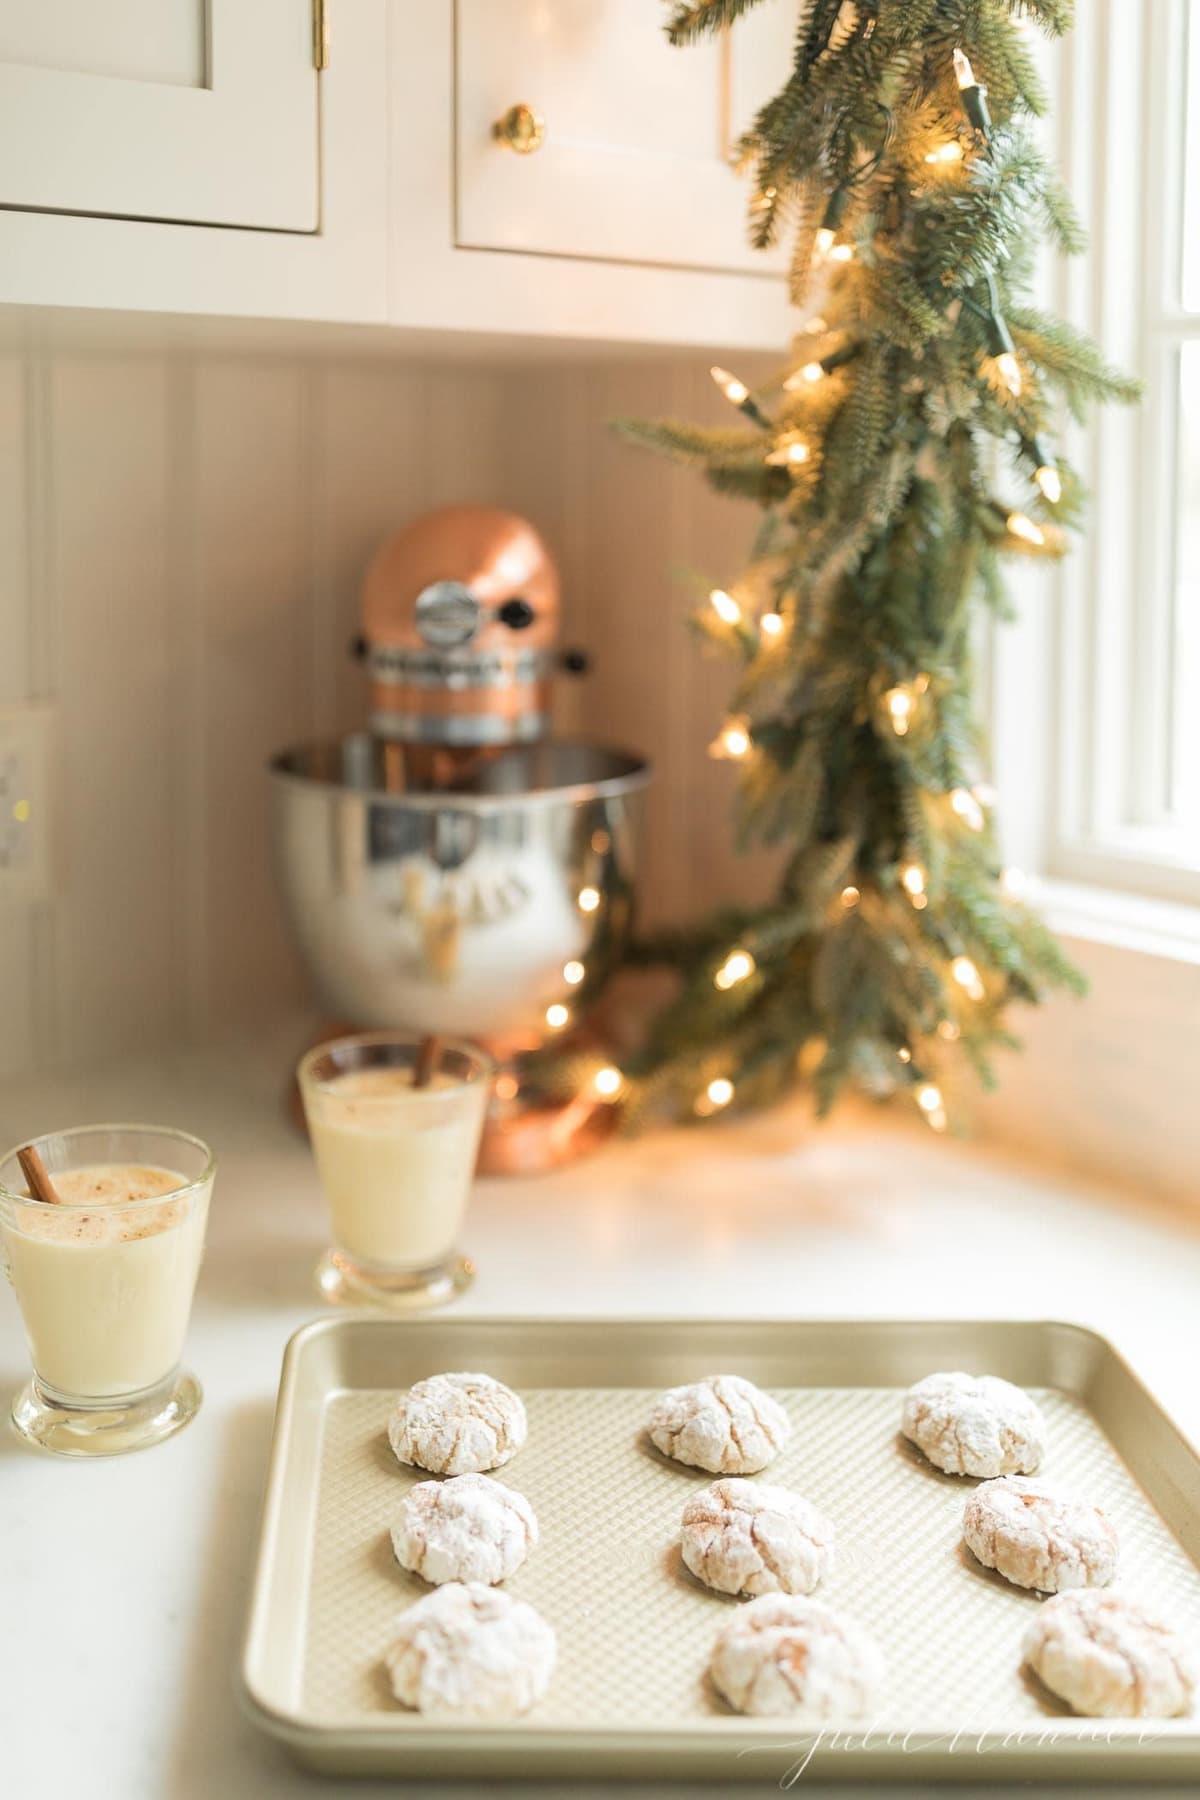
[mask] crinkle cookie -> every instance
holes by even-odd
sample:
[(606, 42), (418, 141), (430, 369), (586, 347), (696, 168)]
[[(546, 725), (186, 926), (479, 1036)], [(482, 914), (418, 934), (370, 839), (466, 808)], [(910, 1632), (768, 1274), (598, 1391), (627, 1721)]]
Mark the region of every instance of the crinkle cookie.
[(456, 1372), (433, 1376), (418, 1382), (399, 1396), (388, 1423), (388, 1439), (399, 1462), (447, 1475), (483, 1472), (506, 1463), (524, 1444), (527, 1433), (527, 1417), (521, 1399), (506, 1386), (483, 1373)]
[(749, 1381), (733, 1375), (714, 1375), (697, 1382), (667, 1390), (658, 1398), (647, 1428), (652, 1442), (661, 1452), (679, 1462), (714, 1473), (741, 1475), (755, 1473), (768, 1465), (791, 1434), (790, 1422), (779, 1404)]
[(1045, 1453), (1046, 1432), (1044, 1419), (1037, 1405), (1023, 1390), (1000, 1378), (955, 1372), (933, 1373), (914, 1385), (905, 1396), (901, 1425), (902, 1434), (919, 1447), (931, 1463), (946, 1473), (988, 1478), (1017, 1473), (1033, 1474), (1039, 1469)]
[(400, 1617), (397, 1637), (384, 1657), (396, 1699), (427, 1716), (454, 1719), (507, 1719), (525, 1712), (547, 1689), (557, 1657), (554, 1631), (533, 1607), (493, 1588), (477, 1584), (450, 1583), (421, 1598)]
[(390, 1536), (398, 1564), (436, 1586), (451, 1581), (494, 1584), (512, 1575), (538, 1541), (538, 1528), (533, 1510), (526, 1498), (489, 1476), (472, 1473), (418, 1483), (405, 1497)]
[(774, 1592), (808, 1595), (832, 1566), (834, 1529), (811, 1502), (781, 1487), (734, 1478), (721, 1480), (693, 1495), (684, 1507), (681, 1522), (682, 1558), (691, 1572), (713, 1590), (734, 1595), (756, 1596)]
[(772, 1593), (753, 1600), (737, 1610), (716, 1637), (709, 1669), (716, 1688), (736, 1711), (753, 1715), (788, 1716), (816, 1723), (859, 1715), (874, 1708), (886, 1675), (883, 1657), (871, 1637), (852, 1619), (817, 1601)]
[(1042, 1484), (1020, 1477), (1006, 1477), (983, 1483), (967, 1501), (963, 1515), (963, 1538), (977, 1559), (1018, 1586), (1049, 1593), (1072, 1589), (1104, 1586), (1112, 1580), (1117, 1564), (1118, 1542), (1116, 1531), (1101, 1511), (1089, 1503), (1058, 1494)]
[(1170, 1717), (1192, 1712), (1196, 1690), (1196, 1675), (1179, 1634), (1118, 1593), (1092, 1590), (1065, 1594), (1044, 1603), (1024, 1636), (1022, 1656), (1043, 1682), (1080, 1714), (1095, 1717)]

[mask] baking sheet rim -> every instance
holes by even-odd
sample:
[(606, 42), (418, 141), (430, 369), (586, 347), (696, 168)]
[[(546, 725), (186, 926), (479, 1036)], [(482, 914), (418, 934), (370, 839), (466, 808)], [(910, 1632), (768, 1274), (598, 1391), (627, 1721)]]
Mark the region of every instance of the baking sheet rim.
[[(786, 1745), (802, 1756), (807, 1747), (833, 1738), (839, 1751), (839, 1774), (850, 1780), (873, 1769), (884, 1776), (930, 1773), (926, 1754), (942, 1769), (948, 1744), (968, 1735), (975, 1772), (995, 1770), (998, 1778), (1023, 1778), (1035, 1759), (1053, 1777), (1066, 1776), (1062, 1758), (1089, 1752), (1086, 1766), (1090, 1779), (1104, 1778), (1095, 1760), (1098, 1740), (1115, 1753), (1136, 1749), (1149, 1736), (1149, 1752), (1158, 1777), (1176, 1774), (1183, 1759), (1200, 1757), (1200, 1720), (1195, 1716), (1166, 1720), (1086, 1718), (1062, 1714), (992, 1732), (971, 1733), (943, 1725), (886, 1730), (788, 1727), (787, 1721), (729, 1715), (691, 1721), (679, 1729), (639, 1726), (534, 1726), (522, 1719), (463, 1728), (405, 1718), (400, 1733), (393, 1717), (330, 1721), (281, 1706), (264, 1696), (255, 1682), (254, 1658), (267, 1604), (265, 1570), (282, 1496), (300, 1361), (308, 1344), (327, 1335), (339, 1336), (350, 1325), (418, 1330), (460, 1323), (475, 1328), (656, 1328), (852, 1329), (866, 1326), (921, 1330), (1017, 1329), (1064, 1332), (1088, 1343), (1094, 1354), (1111, 1359), (1200, 1468), (1200, 1452), (1102, 1330), (1077, 1321), (1043, 1317), (959, 1318), (828, 1316), (693, 1317), (685, 1315), (607, 1314), (473, 1314), (451, 1321), (443, 1314), (400, 1320), (365, 1310), (350, 1309), (314, 1319), (293, 1331), (284, 1349), (255, 1561), (251, 1602), (240, 1665), (239, 1700), (250, 1718), (296, 1753), (328, 1767), (340, 1753), (366, 1753), (365, 1772), (381, 1766), (370, 1753), (403, 1749), (417, 1775), (433, 1757), (474, 1758), (489, 1753), (524, 1752), (530, 1776), (562, 1770), (577, 1756), (646, 1758), (681, 1770), (709, 1740), (739, 1761), (752, 1741), (787, 1734)], [(884, 1764), (890, 1741), (899, 1736), (912, 1748)], [(1128, 1760), (1123, 1755), (1111, 1775), (1129, 1778)], [(823, 1764), (822, 1779), (834, 1779), (834, 1771)], [(746, 1737), (745, 1748), (730, 1740)]]

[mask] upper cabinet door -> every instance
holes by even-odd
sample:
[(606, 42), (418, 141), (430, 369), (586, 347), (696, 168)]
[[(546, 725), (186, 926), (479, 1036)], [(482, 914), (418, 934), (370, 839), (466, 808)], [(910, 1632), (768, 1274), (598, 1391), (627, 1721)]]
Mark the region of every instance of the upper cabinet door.
[[(773, 0), (753, 10), (727, 34), (686, 48), (671, 48), (662, 30), (667, 8), (653, 0), (458, 0), (457, 128), (458, 140), (457, 242), (463, 246), (756, 273), (776, 271), (785, 253), (752, 250), (747, 235), (748, 184), (731, 167), (731, 148), (759, 105), (782, 85), (791, 63), (798, 0)], [(544, 139), (534, 152), (521, 154), (493, 134), (493, 125), (519, 103), (528, 106), (544, 123)]]
[(0, 207), (313, 232), (319, 217), (318, 78), (314, 67), (312, 0), (0, 0)]

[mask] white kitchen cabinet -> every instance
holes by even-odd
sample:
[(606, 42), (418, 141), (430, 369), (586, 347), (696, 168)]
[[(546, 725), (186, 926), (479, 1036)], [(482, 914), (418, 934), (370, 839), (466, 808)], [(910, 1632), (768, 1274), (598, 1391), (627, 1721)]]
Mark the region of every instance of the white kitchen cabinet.
[[(746, 189), (727, 162), (733, 137), (788, 70), (796, 0), (768, 0), (741, 20), (726, 43), (673, 50), (661, 35), (665, 11), (657, 0), (423, 0), (392, 33), (390, 51), (392, 236), (390, 317), (395, 324), (529, 338), (748, 348), (777, 347), (787, 335), (790, 314), (779, 260), (751, 251), (746, 242)], [(491, 135), (494, 123), (521, 102), (545, 119), (545, 140), (537, 152), (521, 156)]]
[(309, 232), (318, 225), (320, 194), (318, 73), (314, 65), (313, 0), (62, 0), (0, 0), (0, 203), (3, 207)]
[[(776, 0), (750, 12), (735, 30), (685, 48), (672, 48), (663, 33), (664, 8), (645, 0), (458, 0), (456, 55), (457, 241), (461, 246), (762, 274), (781, 267), (781, 252), (767, 258), (748, 244), (747, 185), (731, 166), (737, 137), (790, 68), (797, 7), (793, 0)], [(492, 128), (514, 104), (526, 104), (544, 122), (544, 140), (532, 154), (515, 151)]]
[[(746, 187), (729, 166), (732, 141), (788, 67), (797, 0), (765, 0), (724, 40), (677, 51), (666, 44), (657, 0), (328, 0), (329, 66), (314, 69), (312, 0), (0, 0), (0, 305), (185, 316), (235, 340), (241, 318), (374, 328), (364, 346), (390, 348), (395, 331), (549, 340), (755, 348), (779, 345), (790, 324), (779, 259), (751, 251), (746, 240)], [(546, 142), (536, 155), (520, 157), (491, 135), (494, 119), (523, 99), (546, 116)], [(73, 324), (55, 317), (49, 327), (59, 336)]]
[[(333, 0), (329, 67), (317, 73), (311, 0), (0, 0), (0, 304), (208, 317), (384, 324), (388, 313), (388, 0)], [(54, 317), (51, 328), (61, 335), (72, 322)]]

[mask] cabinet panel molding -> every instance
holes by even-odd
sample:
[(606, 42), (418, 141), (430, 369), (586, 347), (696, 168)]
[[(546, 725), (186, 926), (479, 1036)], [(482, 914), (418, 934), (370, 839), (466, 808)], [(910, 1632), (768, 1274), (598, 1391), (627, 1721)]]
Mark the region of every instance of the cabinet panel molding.
[(12, 208), (310, 232), (318, 225), (320, 184), (318, 75), (313, 65), (311, 0), (159, 0), (149, 19), (145, 0), (105, 0), (103, 7), (81, 6), (78, 0), (39, 10), (23, 0), (0, 0), (0, 205)]

